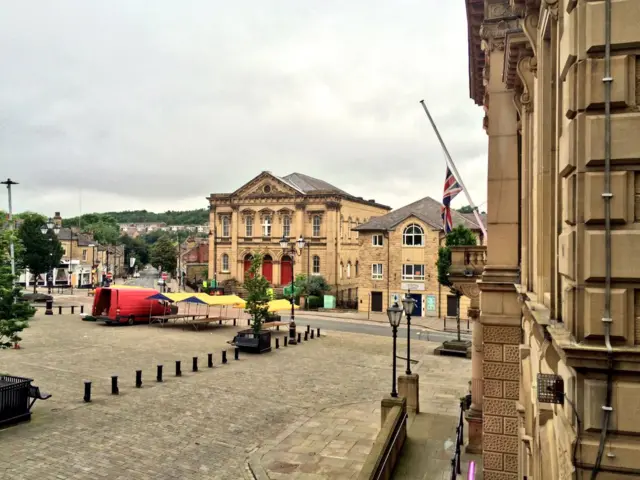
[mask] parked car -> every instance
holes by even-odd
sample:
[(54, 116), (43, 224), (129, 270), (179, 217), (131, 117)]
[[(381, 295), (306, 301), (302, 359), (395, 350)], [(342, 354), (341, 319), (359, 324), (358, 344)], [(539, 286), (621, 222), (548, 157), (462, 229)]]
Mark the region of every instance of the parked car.
[(151, 316), (162, 315), (169, 312), (169, 308), (162, 302), (147, 298), (153, 295), (159, 293), (157, 290), (148, 288), (131, 288), (114, 286), (105, 288), (101, 287), (95, 289), (95, 293), (92, 314), (98, 321), (103, 321), (107, 324), (125, 324), (132, 325), (138, 322), (148, 322)]

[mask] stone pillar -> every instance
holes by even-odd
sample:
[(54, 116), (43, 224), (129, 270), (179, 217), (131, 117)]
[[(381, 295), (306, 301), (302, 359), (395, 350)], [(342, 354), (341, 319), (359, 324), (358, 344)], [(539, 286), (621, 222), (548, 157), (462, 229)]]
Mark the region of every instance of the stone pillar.
[(402, 375), (398, 377), (398, 390), (399, 396), (406, 399), (407, 409), (413, 413), (419, 413), (419, 374), (412, 374), (410, 375)]
[[(484, 390), (482, 374), (483, 366), (483, 330), (482, 325), (479, 321), (480, 310), (476, 306), (468, 309), (468, 315), (471, 320), (473, 326), (472, 341), (472, 354), (471, 393), (472, 399), (470, 408), (466, 414), (466, 419), (469, 426), (469, 442), (466, 448), (467, 453), (482, 453), (482, 411)], [(472, 305), (477, 304), (478, 299), (472, 299)]]

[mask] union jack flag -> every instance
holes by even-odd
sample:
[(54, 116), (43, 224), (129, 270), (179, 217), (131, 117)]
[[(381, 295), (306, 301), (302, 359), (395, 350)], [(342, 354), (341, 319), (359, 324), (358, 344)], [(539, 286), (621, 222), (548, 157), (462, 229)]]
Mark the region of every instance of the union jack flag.
[(451, 201), (462, 191), (461, 187), (448, 167), (447, 166), (445, 182), (444, 184), (443, 203), (441, 214), (443, 222), (443, 227), (446, 234), (450, 233), (453, 228), (450, 206)]

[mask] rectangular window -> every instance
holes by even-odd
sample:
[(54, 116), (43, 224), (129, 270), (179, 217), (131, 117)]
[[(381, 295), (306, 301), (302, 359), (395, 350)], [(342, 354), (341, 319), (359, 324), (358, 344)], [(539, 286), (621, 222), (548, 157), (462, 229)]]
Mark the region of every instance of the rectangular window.
[(85, 249), (83, 249), (82, 254), (82, 260), (85, 261), (87, 260), (87, 250)]
[(283, 229), (282, 233), (284, 238), (289, 238), (290, 236), (290, 217), (286, 214), (283, 218)]
[(271, 237), (271, 217), (269, 216), (265, 216), (263, 220), (262, 229), (262, 233), (263, 237)]
[(222, 257), (222, 271), (224, 272), (228, 272), (229, 270), (229, 257), (227, 254), (223, 254)]
[(320, 257), (318, 256), (314, 256), (313, 259), (313, 274), (320, 274)]
[(222, 219), (222, 237), (230, 237), (230, 220), (229, 216), (223, 216)]
[(245, 218), (245, 236), (248, 237), (252, 237), (253, 235), (253, 217), (248, 216), (246, 217)]
[(402, 280), (425, 280), (425, 272), (424, 265), (416, 264), (404, 264), (402, 272)]
[(383, 264), (372, 264), (372, 279), (377, 280), (382, 280), (383, 278)]
[(321, 218), (319, 215), (315, 215), (312, 220), (312, 236), (315, 237), (319, 237), (321, 233), (320, 231), (321, 223)]
[(372, 245), (375, 246), (383, 246), (383, 235), (381, 234), (377, 234), (372, 236)]

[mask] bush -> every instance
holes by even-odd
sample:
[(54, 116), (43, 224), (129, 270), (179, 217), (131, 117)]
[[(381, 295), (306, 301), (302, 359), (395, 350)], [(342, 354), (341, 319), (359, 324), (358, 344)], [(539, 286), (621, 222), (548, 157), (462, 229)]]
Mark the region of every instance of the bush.
[(313, 296), (313, 295), (308, 297), (309, 305), (308, 303), (308, 308), (311, 309), (317, 309), (322, 307), (323, 303), (322, 298), (318, 296)]

